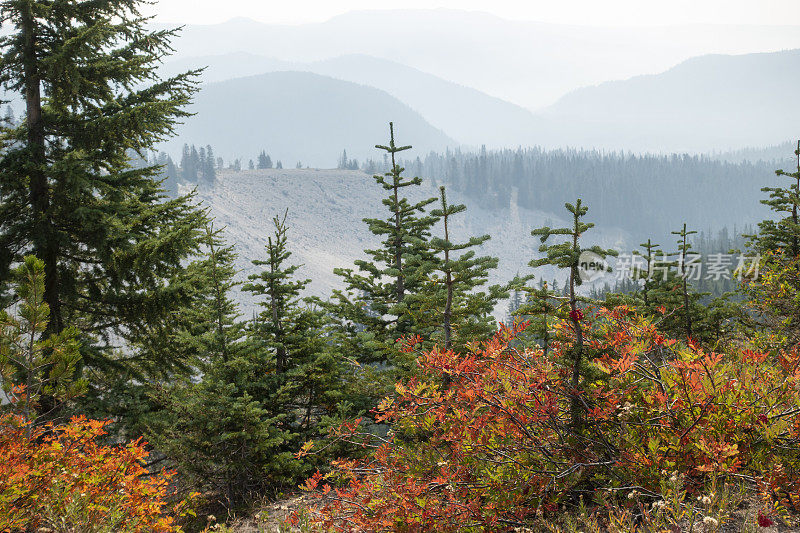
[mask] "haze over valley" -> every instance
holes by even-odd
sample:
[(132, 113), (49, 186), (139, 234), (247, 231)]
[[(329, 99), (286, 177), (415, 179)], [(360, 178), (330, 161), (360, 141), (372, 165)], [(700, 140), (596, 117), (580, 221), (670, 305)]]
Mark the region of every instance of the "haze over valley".
[[(641, 27), (588, 27), (506, 20), (486, 13), (449, 10), (354, 11), (321, 23), (290, 25), (266, 24), (240, 18), (219, 24), (186, 26), (176, 44), (176, 55), (160, 69), (167, 76), (203, 67), (201, 91), (189, 109), (193, 114), (161, 148), (179, 164), (185, 144), (210, 145), (225, 168), (243, 168), (243, 172), (224, 172), (225, 194), (232, 195), (238, 179), (252, 188), (258, 174), (244, 172), (262, 151), (284, 168), (325, 169), (356, 166), (365, 174), (332, 170), (285, 178), (293, 184), (306, 175), (311, 183), (330, 175), (329, 187), (337, 189), (361, 174), (365, 187), (355, 195), (370, 195), (371, 173), (384, 173), (389, 168), (373, 145), (386, 143), (387, 122), (394, 121), (398, 142), (414, 146), (402, 155), (406, 166), (430, 184), (445, 184), (462, 194), (470, 209), (492, 209), (506, 217), (512, 204), (557, 218), (564, 194), (551, 195), (553, 188), (587, 190), (586, 175), (607, 166), (612, 196), (631, 206), (607, 210), (595, 201), (595, 214), (612, 234), (628, 235), (618, 246), (632, 248), (648, 231), (662, 239), (684, 219), (707, 233), (754, 223), (764, 212), (757, 205), (761, 186), (771, 182), (776, 163), (791, 163), (793, 149), (788, 143), (800, 118), (800, 102), (792, 96), (800, 80), (800, 33), (797, 26), (696, 25)], [(241, 213), (275, 192), (267, 205), (303, 214), (303, 201), (283, 190), (282, 173), (272, 175), (256, 196), (239, 195)], [(522, 153), (530, 148), (541, 151), (533, 161), (559, 161), (566, 148), (568, 165), (532, 163), (524, 171), (482, 163), (484, 150), (499, 162), (503, 150)], [(747, 212), (703, 208), (705, 199), (718, 195), (737, 199)], [(239, 245), (242, 225), (252, 225), (252, 218), (238, 218), (226, 207), (226, 224)], [(658, 199), (666, 203), (644, 225), (635, 221), (643, 206)], [(316, 291), (324, 279), (329, 291), (333, 286), (330, 264), (324, 262), (328, 274), (314, 273)], [(676, 190), (649, 195), (635, 191), (660, 191), (663, 184), (676, 184)], [(216, 210), (222, 197), (211, 195), (204, 198)], [(271, 219), (258, 203), (265, 216), (255, 222), (266, 228)], [(637, 154), (665, 159), (638, 162)], [(366, 232), (351, 227), (355, 241)], [(730, 166), (727, 170), (712, 162), (718, 158)], [(681, 201), (681, 192), (700, 203)], [(420, 164), (440, 157), (443, 163)], [(254, 250), (249, 244), (243, 265)], [(686, 164), (686, 157), (706, 160)]]

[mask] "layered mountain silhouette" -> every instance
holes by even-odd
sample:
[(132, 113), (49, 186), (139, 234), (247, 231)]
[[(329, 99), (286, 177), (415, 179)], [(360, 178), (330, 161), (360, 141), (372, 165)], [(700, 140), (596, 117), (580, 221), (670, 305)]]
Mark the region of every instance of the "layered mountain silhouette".
[(335, 165), (344, 148), (354, 158), (381, 157), (374, 144), (388, 142), (388, 122), (395, 121), (399, 143), (413, 144), (418, 153), (443, 150), (458, 143), (436, 128), (408, 106), (386, 93), (377, 89), (306, 72), (275, 72), (204, 85), (189, 110), (193, 113), (177, 130), (177, 137), (164, 144), (161, 148), (173, 154), (179, 154), (183, 142), (210, 145), (226, 160), (241, 158), (245, 164), (262, 150), (266, 150), (274, 160), (281, 160), (285, 166), (294, 166), (297, 161), (307, 165), (330, 168)]

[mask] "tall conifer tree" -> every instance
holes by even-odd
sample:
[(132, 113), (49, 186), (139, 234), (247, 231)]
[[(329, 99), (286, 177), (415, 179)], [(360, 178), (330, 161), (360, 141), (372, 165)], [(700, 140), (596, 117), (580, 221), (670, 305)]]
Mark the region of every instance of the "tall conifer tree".
[(423, 284), (420, 268), (433, 257), (429, 244), (431, 229), (437, 218), (425, 214), (425, 208), (437, 200), (433, 198), (413, 203), (403, 196), (404, 189), (421, 185), (422, 181), (419, 177), (407, 178), (402, 175), (404, 169), (397, 163), (396, 154), (408, 150), (412, 147), (395, 145), (394, 126), (390, 123), (390, 144), (375, 146), (390, 156), (391, 168), (386, 174), (373, 177), (387, 194), (382, 202), (388, 211), (386, 219), (364, 219), (372, 233), (384, 239), (380, 248), (366, 251), (371, 260), (359, 260), (355, 262), (356, 269), (335, 269), (346, 285), (346, 291), (334, 291), (334, 313), (340, 317), (346, 330), (343, 340), (347, 354), (361, 362), (394, 363), (398, 352), (394, 343), (404, 335), (413, 333), (415, 326), (413, 315), (407, 308), (406, 295), (418, 292)]
[[(442, 222), (442, 236), (432, 236), (429, 246), (434, 255), (419, 265), (420, 274), (425, 280), (419, 292), (408, 297), (409, 312), (415, 319), (425, 338), (438, 342), (444, 350), (462, 349), (466, 343), (487, 338), (497, 328), (492, 313), (499, 300), (507, 297), (511, 287), (496, 285), (489, 287), (487, 293), (477, 290), (488, 282), (489, 271), (497, 267), (498, 258), (476, 255), (476, 249), (492, 238), (488, 235), (472, 237), (461, 243), (453, 243), (453, 216), (466, 212), (466, 206), (448, 204), (445, 186), (440, 188), (440, 207), (431, 211), (431, 215)], [(519, 286), (523, 280), (517, 279), (511, 286)]]
[(292, 455), (289, 443), (297, 444), (291, 431), (289, 410), (277, 402), (282, 382), (276, 377), (274, 359), (255, 341), (248, 336), (245, 323), (239, 320), (238, 306), (230, 298), (230, 290), (236, 286), (233, 248), (224, 245), (219, 232), (209, 228), (205, 237), (206, 257), (188, 267), (212, 289), (185, 322), (187, 329), (183, 338), (185, 345), (197, 355), (200, 381), (188, 378), (171, 385), (160, 397), (162, 411), (150, 416), (148, 438), (179, 466), (181, 473), (195, 486), (210, 490), (219, 495), (227, 508), (237, 508), (248, 497), (269, 487), (287, 484), (299, 473), (299, 464)]
[[(583, 426), (585, 408), (579, 392), (589, 373), (586, 352), (584, 327), (582, 322), (584, 318), (577, 289), (583, 282), (580, 272), (581, 255), (589, 252), (601, 259), (619, 254), (614, 250), (604, 249), (598, 246), (582, 247), (579, 239), (590, 229), (594, 227), (593, 223), (584, 222), (583, 217), (588, 213), (588, 207), (583, 205), (580, 198), (574, 205), (569, 203), (564, 205), (572, 216), (572, 227), (553, 229), (546, 227), (533, 230), (531, 235), (539, 237), (542, 243), (540, 249), (547, 257), (531, 261), (531, 267), (551, 265), (568, 270), (567, 299), (569, 311), (568, 318), (574, 336), (568, 364), (571, 368), (570, 384), (573, 394), (571, 401), (572, 427), (579, 432)], [(565, 238), (562, 243), (546, 244), (553, 236)]]
[(796, 262), (800, 256), (800, 141), (798, 141), (795, 153), (797, 160), (797, 167), (796, 172), (791, 173), (784, 170), (777, 170), (776, 174), (780, 177), (788, 178), (789, 182), (788, 186), (782, 187), (768, 187), (762, 188), (763, 192), (769, 193), (769, 198), (761, 201), (781, 217), (777, 220), (768, 219), (759, 223), (758, 230), (758, 235), (753, 237), (751, 245), (755, 251), (764, 254), (770, 253), (774, 257), (782, 259), (786, 263)]
[(696, 231), (687, 231), (687, 226), (684, 222), (682, 230), (678, 231), (673, 231), (672, 234), (678, 236), (678, 263), (681, 280), (681, 286), (682, 290), (684, 323), (686, 338), (690, 340), (693, 336), (693, 315), (691, 305), (689, 286), (689, 274), (687, 266), (695, 259), (700, 257), (691, 251), (691, 243), (686, 239), (690, 236), (697, 233)]
[(340, 361), (328, 338), (327, 319), (316, 298), (301, 296), (310, 281), (295, 278), (299, 266), (287, 263), (292, 255), (288, 247), (287, 211), (284, 215), (273, 219), (275, 231), (267, 240), (267, 260), (254, 260), (252, 264), (265, 268), (258, 274), (251, 275), (243, 289), (259, 298), (263, 310), (252, 324), (250, 334), (260, 349), (268, 354), (275, 367), (276, 396), (271, 400), (276, 410), (295, 414), (287, 423), (287, 427), (302, 440), (317, 438), (324, 419), (337, 414), (342, 395)]
[(71, 324), (80, 327), (83, 359), (79, 373), (87, 366), (109, 369), (130, 361), (129, 368), (170, 371), (175, 363), (170, 354), (161, 352), (159, 361), (112, 349), (121, 340), (133, 344), (166, 322), (179, 306), (188, 302), (188, 290), (181, 275), (182, 263), (196, 252), (207, 217), (186, 197), (167, 201), (160, 187), (158, 167), (131, 168), (128, 156), (129, 150), (144, 155), (155, 143), (168, 137), (196, 89), (194, 72), (161, 80), (156, 70), (170, 50), (169, 42), (176, 31), (166, 30), (151, 31), (139, 11), (142, 0), (100, 0), (88, 2), (37, 0), (7, 0), (0, 2), (0, 22), (12, 31), (0, 39), (0, 87), (23, 98), (26, 112), (19, 127), (3, 130), (4, 151), (0, 164), (0, 281), (7, 282), (9, 266), (31, 252), (45, 263), (44, 301), (51, 311), (47, 334), (58, 334)]

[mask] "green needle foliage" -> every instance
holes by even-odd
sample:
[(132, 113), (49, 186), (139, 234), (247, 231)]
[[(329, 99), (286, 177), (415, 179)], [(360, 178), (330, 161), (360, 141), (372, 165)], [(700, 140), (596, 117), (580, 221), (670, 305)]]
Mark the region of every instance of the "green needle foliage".
[(462, 350), (468, 342), (486, 339), (497, 328), (492, 313), (499, 300), (509, 297), (510, 286), (493, 285), (485, 292), (477, 290), (488, 282), (488, 273), (498, 265), (498, 258), (476, 255), (475, 249), (490, 240), (490, 235), (472, 237), (462, 243), (452, 243), (452, 216), (466, 212), (466, 206), (448, 204), (445, 187), (440, 187), (440, 208), (431, 211), (431, 215), (439, 219), (443, 226), (443, 237), (432, 236), (429, 244), (433, 257), (419, 265), (420, 274), (425, 276), (425, 282), (420, 292), (408, 298), (409, 307), (418, 324), (426, 326), (424, 332), (427, 339), (437, 343), (445, 350)]
[(761, 254), (771, 253), (774, 258), (782, 258), (786, 263), (796, 262), (800, 254), (800, 216), (798, 212), (800, 204), (800, 142), (799, 140), (795, 154), (797, 158), (797, 172), (791, 173), (781, 170), (776, 171), (776, 175), (787, 177), (790, 181), (789, 187), (762, 188), (763, 192), (769, 193), (769, 198), (761, 201), (781, 217), (777, 220), (765, 220), (759, 223), (758, 236), (753, 236), (751, 244), (752, 249)]
[[(579, 198), (574, 205), (567, 202), (564, 206), (572, 216), (573, 222), (572, 227), (555, 229), (545, 227), (533, 230), (532, 235), (540, 238), (542, 245), (539, 251), (547, 255), (543, 258), (531, 261), (529, 266), (536, 267), (550, 265), (568, 270), (568, 293), (569, 319), (574, 337), (571, 353), (571, 386), (573, 393), (571, 400), (572, 427), (579, 432), (582, 427), (585, 407), (580, 397), (583, 382), (591, 378), (588, 363), (585, 356), (583, 318), (583, 314), (579, 307), (579, 297), (576, 290), (583, 282), (580, 273), (581, 254), (591, 252), (603, 260), (610, 256), (618, 255), (617, 251), (596, 246), (582, 247), (579, 240), (587, 231), (594, 227), (593, 223), (584, 222), (583, 218), (589, 210)], [(552, 244), (547, 244), (548, 239), (555, 237), (564, 237), (564, 241)]]
[(234, 287), (233, 248), (224, 245), (219, 233), (209, 227), (205, 240), (207, 256), (192, 266), (207, 276), (213, 290), (208, 298), (198, 307), (193, 331), (185, 333), (192, 340), (199, 362), (200, 378), (183, 380), (157, 394), (161, 410), (149, 416), (148, 439), (177, 464), (186, 481), (220, 496), (222, 505), (230, 509), (240, 507), (249, 496), (272, 487), (286, 485), (300, 473), (299, 463), (292, 456), (291, 445), (297, 438), (291, 431), (291, 415), (278, 400), (283, 381), (276, 376), (275, 356), (247, 335), (246, 324), (239, 320), (238, 306), (230, 300), (229, 291)]
[(288, 421), (293, 432), (301, 436), (302, 441), (318, 437), (323, 427), (339, 414), (342, 393), (340, 360), (329, 338), (328, 321), (316, 298), (300, 298), (310, 280), (295, 279), (299, 265), (286, 264), (292, 255), (287, 246), (287, 211), (283, 216), (274, 218), (275, 233), (267, 239), (267, 260), (254, 260), (253, 265), (266, 267), (261, 273), (249, 276), (250, 282), (242, 289), (262, 299), (259, 304), (264, 309), (252, 324), (250, 333), (259, 350), (266, 352), (275, 363), (276, 396), (273, 400), (277, 408), (293, 415)]
[(684, 223), (682, 230), (671, 233), (678, 236), (678, 261), (681, 280), (681, 291), (683, 302), (683, 309), (685, 333), (687, 339), (693, 339), (692, 316), (692, 311), (690, 303), (690, 293), (688, 283), (687, 265), (694, 259), (700, 258), (691, 251), (691, 245), (687, 240), (688, 236), (698, 233), (695, 231), (687, 231), (687, 225)]
[(515, 313), (516, 317), (530, 323), (525, 331), (525, 339), (529, 339), (539, 344), (545, 356), (549, 353), (552, 336), (552, 327), (558, 316), (558, 311), (562, 306), (557, 295), (549, 287), (547, 281), (541, 280), (538, 287), (524, 287), (520, 289), (527, 294), (525, 302)]
[[(196, 89), (193, 72), (161, 80), (156, 71), (170, 51), (169, 41), (176, 33), (170, 30), (151, 31), (137, 9), (146, 3), (140, 0), (55, 1), (47, 0), (7, 0), (0, 2), (0, 24), (12, 31), (0, 39), (0, 88), (24, 100), (26, 113), (20, 125), (4, 125), (0, 135), (0, 250), (0, 287), (9, 284), (9, 268), (31, 252), (44, 262), (44, 300), (51, 313), (46, 334), (59, 334), (72, 325), (79, 329), (83, 358), (76, 371), (81, 376), (104, 374), (102, 380), (115, 388), (93, 393), (97, 400), (110, 401), (127, 382), (161, 379), (186, 365), (168, 350), (115, 349), (120, 345), (154, 344), (148, 337), (167, 327), (175, 311), (190, 304), (192, 289), (182, 267), (198, 251), (207, 217), (186, 197), (168, 201), (160, 186), (159, 167), (133, 168), (129, 157), (130, 151), (144, 155), (153, 145), (171, 135), (177, 120), (188, 115), (183, 109)], [(100, 386), (93, 377), (91, 388)]]
[(49, 307), (43, 300), (44, 288), (44, 263), (32, 256), (27, 256), (19, 267), (13, 272), (15, 283), (16, 317), (5, 311), (0, 311), (0, 376), (6, 401), (3, 407), (22, 415), (29, 425), (48, 419), (53, 414), (49, 412), (38, 415), (39, 400), (44, 396), (63, 402), (69, 401), (82, 393), (86, 385), (85, 381), (74, 379), (75, 368), (80, 359), (79, 346), (76, 340), (77, 330), (68, 327), (59, 334), (43, 337), (49, 323)]
[(797, 170), (793, 174), (779, 169), (776, 174), (790, 179), (788, 186), (761, 189), (769, 194), (769, 198), (761, 201), (775, 212), (777, 220), (768, 219), (759, 223), (757, 235), (750, 235), (749, 246), (753, 252), (761, 255), (758, 276), (753, 272), (741, 272), (750, 281), (746, 286), (748, 292), (754, 302), (763, 301), (769, 305), (760, 305), (753, 315), (756, 320), (755, 327), (765, 327), (783, 337), (786, 345), (796, 345), (800, 340), (800, 308), (797, 295), (800, 291), (800, 192), (800, 140), (795, 153), (797, 160)]
[(276, 217), (272, 220), (275, 227), (275, 235), (268, 237), (267, 251), (268, 259), (251, 261), (255, 266), (267, 266), (261, 273), (249, 276), (250, 283), (244, 286), (243, 290), (258, 296), (267, 297), (258, 304), (265, 309), (259, 316), (254, 326), (256, 333), (269, 349), (276, 353), (276, 367), (278, 372), (283, 373), (288, 369), (289, 350), (303, 339), (304, 326), (299, 319), (307, 318), (300, 308), (300, 294), (311, 280), (295, 280), (294, 276), (300, 265), (285, 265), (292, 253), (287, 249), (287, 233), (286, 220), (288, 216), (288, 210), (282, 218)]
[(335, 273), (341, 277), (346, 287), (344, 291), (334, 291), (332, 302), (328, 307), (340, 322), (338, 337), (344, 356), (360, 365), (372, 365), (365, 369), (379, 382), (366, 385), (363, 392), (367, 397), (379, 398), (393, 386), (394, 378), (383, 371), (404, 366), (396, 342), (399, 338), (416, 333), (417, 325), (408, 306), (407, 296), (419, 293), (424, 282), (420, 267), (433, 258), (429, 243), (431, 229), (436, 222), (436, 217), (424, 214), (426, 207), (437, 200), (433, 198), (413, 203), (403, 196), (405, 188), (421, 186), (422, 181), (419, 177), (409, 178), (402, 176), (404, 169), (396, 162), (396, 154), (412, 147), (395, 145), (394, 126), (390, 122), (390, 141), (388, 146), (380, 145), (375, 146), (390, 155), (392, 167), (387, 174), (374, 176), (375, 181), (387, 193), (382, 202), (388, 211), (386, 219), (364, 219), (372, 233), (383, 238), (382, 245), (379, 249), (364, 251), (371, 259), (355, 261), (356, 269), (336, 269)]
[(635, 267), (632, 273), (632, 277), (637, 283), (641, 280), (642, 284), (641, 296), (645, 307), (647, 310), (651, 304), (650, 293), (654, 284), (658, 281), (653, 277), (656, 269), (656, 257), (659, 251), (660, 245), (653, 243), (649, 238), (646, 243), (642, 243), (639, 245), (643, 250), (643, 252), (636, 250), (632, 254), (642, 257), (645, 261), (644, 268)]

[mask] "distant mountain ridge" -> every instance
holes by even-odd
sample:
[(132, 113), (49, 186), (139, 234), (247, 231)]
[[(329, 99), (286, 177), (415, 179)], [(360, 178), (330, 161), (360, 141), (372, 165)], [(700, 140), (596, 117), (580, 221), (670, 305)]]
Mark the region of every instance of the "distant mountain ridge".
[(227, 161), (240, 157), (245, 165), (262, 150), (267, 150), (273, 160), (281, 160), (284, 166), (293, 168), (297, 162), (314, 167), (330, 167), (335, 165), (344, 148), (351, 157), (362, 159), (376, 156), (375, 144), (387, 142), (389, 121), (395, 121), (399, 142), (413, 144), (420, 154), (433, 150), (439, 151), (459, 144), (443, 132), (433, 127), (421, 116), (399, 100), (377, 89), (307, 72), (275, 72), (204, 85), (188, 110), (196, 115), (185, 119), (183, 124), (177, 128), (177, 136), (159, 147), (174, 155), (178, 155), (184, 142), (210, 146)]
[(527, 143), (534, 133), (538, 120), (530, 110), (491, 96), (472, 88), (454, 83), (396, 62), (364, 55), (348, 55), (310, 63), (291, 62), (245, 53), (233, 53), (224, 55), (187, 58), (167, 63), (163, 69), (166, 75), (207, 66), (203, 76), (205, 83), (278, 71), (304, 71), (377, 88), (393, 96), (418, 112), (435, 127), (445, 132), (459, 143), (470, 146), (513, 147)]
[[(800, 78), (800, 50), (733, 56), (712, 55), (691, 59), (661, 74), (636, 77), (575, 90), (539, 114), (395, 62), (366, 56), (346, 56), (313, 63), (297, 64), (246, 54), (187, 59), (166, 65), (167, 73), (209, 63), (208, 79), (263, 69), (302, 69), (307, 73), (272, 77), (264, 95), (247, 93), (248, 110), (235, 116), (222, 112), (226, 106), (242, 107), (237, 88), (251, 83), (235, 79), (206, 85), (193, 110), (199, 113), (180, 130), (181, 140), (206, 144), (218, 136), (226, 154), (249, 157), (256, 139), (265, 139), (301, 161), (328, 167), (337, 159), (327, 141), (308, 143), (298, 134), (294, 147), (284, 143), (284, 133), (297, 130), (296, 120), (280, 111), (283, 107), (294, 107), (296, 116), (304, 114), (297, 96), (311, 92), (323, 82), (346, 92), (358, 91), (374, 95), (337, 101), (349, 110), (339, 115), (340, 125), (326, 119), (326, 139), (346, 135), (336, 150), (346, 149), (356, 158), (372, 156), (375, 139), (354, 131), (354, 120), (375, 134), (390, 120), (420, 137), (407, 137), (421, 154), (447, 146), (514, 148), (518, 146), (577, 147), (662, 153), (721, 153), (748, 147), (777, 145), (799, 136), (800, 104), (794, 94)], [(310, 124), (336, 112), (335, 106), (319, 106), (317, 102), (329, 97), (323, 90), (307, 103), (319, 110), (316, 116), (308, 116), (303, 123)], [(311, 85), (301, 90), (303, 82)]]
[(661, 74), (635, 77), (627, 80), (610, 82), (574, 91), (538, 115), (548, 121), (552, 139), (585, 147), (616, 148), (658, 152), (679, 151), (698, 152), (777, 144), (797, 137), (800, 132), (800, 102), (797, 98), (797, 88), (800, 83), (800, 49), (780, 52), (739, 55), (709, 55), (691, 59)]
[(800, 32), (796, 26), (724, 26), (702, 25), (651, 27), (584, 27), (508, 20), (484, 13), (439, 9), (433, 10), (382, 10), (350, 12), (322, 23), (297, 25), (274, 25), (239, 19), (216, 25), (188, 25), (174, 44), (180, 57), (203, 56), (242, 51), (289, 61), (311, 62), (344, 55), (365, 54), (398, 62), (530, 109), (539, 109), (554, 102), (570, 90), (604, 81), (663, 71), (691, 57), (711, 53), (747, 53), (800, 47)]

